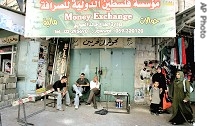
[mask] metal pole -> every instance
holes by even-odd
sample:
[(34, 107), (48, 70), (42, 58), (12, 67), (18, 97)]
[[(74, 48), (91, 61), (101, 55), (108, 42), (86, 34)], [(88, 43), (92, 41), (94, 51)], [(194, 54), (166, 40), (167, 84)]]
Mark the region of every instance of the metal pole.
[[(56, 68), (56, 62), (57, 58), (55, 57), (57, 57), (58, 43), (58, 38), (56, 42), (56, 48), (55, 46), (56, 50), (55, 48), (54, 58), (52, 72), (52, 76), (51, 77), (50, 84), (54, 83), (55, 72)], [(54, 41), (55, 43), (55, 39), (54, 37)]]
[(20, 118), (20, 103), (18, 106), (18, 117), (17, 119), (19, 122)]
[(0, 126), (2, 126), (1, 116), (1, 112), (0, 115)]
[(25, 104), (23, 102), (22, 106), (23, 104), (23, 108), (24, 118), (24, 122), (26, 126), (27, 126), (27, 122), (25, 109)]
[[(19, 116), (19, 120), (25, 120), (26, 122), (26, 119), (31, 117), (44, 111), (46, 107), (45, 104), (47, 102), (43, 102), (43, 109), (37, 111), (27, 116), (26, 115), (25, 108), (25, 104), (23, 102), (23, 109), (24, 115), (24, 119), (20, 119), (20, 118)], [(26, 124), (32, 125), (34, 124), (28, 123)], [(44, 96), (45, 98), (44, 99), (46, 100), (46, 96)]]
[(18, 122), (24, 123), (25, 126), (31, 125), (35, 125), (31, 123), (26, 122), (28, 121), (27, 120), (25, 108), (25, 103), (22, 104), (23, 108), (24, 119), (18, 119)]
[[(33, 117), (32, 116), (40, 113), (44, 111), (46, 107), (45, 104), (46, 106), (46, 95), (44, 96), (43, 109), (37, 111), (27, 116), (26, 114), (25, 107), (25, 103), (19, 104), (18, 107), (18, 115), (17, 122), (23, 123), (26, 125), (24, 126), (31, 125), (35, 125), (31, 123), (29, 123), (27, 122), (27, 118)], [(24, 115), (23, 116), (25, 117), (21, 118), (20, 117), (20, 105), (24, 106), (23, 107), (23, 113)]]

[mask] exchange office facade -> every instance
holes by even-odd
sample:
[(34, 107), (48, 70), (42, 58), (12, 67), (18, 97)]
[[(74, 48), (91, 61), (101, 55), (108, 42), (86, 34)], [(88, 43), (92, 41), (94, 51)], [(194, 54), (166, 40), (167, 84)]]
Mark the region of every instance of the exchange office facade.
[[(30, 41), (30, 44), (21, 46), (23, 50), (26, 48), (31, 51), (30, 53), (23, 51), (21, 55), (27, 54), (29, 58), (25, 62), (21, 60), (18, 62), (20, 71), (27, 68), (23, 67), (30, 64), (35, 66), (29, 68), (37, 72), (38, 67), (39, 51), (42, 39), (39, 39), (49, 37), (49, 43), (52, 43), (56, 45), (55, 52), (52, 56), (54, 60), (52, 67), (45, 68), (52, 71), (44, 86), (47, 84), (52, 83), (57, 79), (63, 75), (67, 75), (71, 86), (76, 80), (81, 72), (86, 73), (87, 77), (91, 80), (95, 74), (100, 75), (100, 80), (102, 84), (102, 91), (106, 90), (117, 91), (125, 91), (131, 93), (131, 99), (134, 99), (135, 90), (145, 86), (145, 84), (139, 80), (139, 72), (144, 66), (144, 61), (154, 60), (158, 59), (157, 47), (158, 39), (153, 37), (176, 37), (174, 4), (173, 1), (150, 1), (146, 2), (128, 1), (126, 0), (121, 2), (117, 1), (112, 1), (99, 3), (98, 0), (87, 2), (85, 1), (77, 2), (70, 0), (62, 2), (44, 1), (27, 1), (27, 10), (25, 20), (25, 30), (24, 37), (33, 39), (23, 41)], [(36, 86), (37, 74), (34, 73), (34, 77), (26, 81), (23, 77), (21, 84), (19, 80), (19, 92), (24, 95), (31, 93), (35, 93)], [(84, 18), (77, 20), (70, 15), (72, 12), (72, 15), (89, 16), (88, 20), (81, 20)], [(127, 20), (123, 20), (126, 14), (127, 16)], [(33, 12), (33, 18), (31, 14), (29, 14)], [(32, 86), (28, 84), (33, 83)], [(52, 58), (47, 59), (51, 60)]]

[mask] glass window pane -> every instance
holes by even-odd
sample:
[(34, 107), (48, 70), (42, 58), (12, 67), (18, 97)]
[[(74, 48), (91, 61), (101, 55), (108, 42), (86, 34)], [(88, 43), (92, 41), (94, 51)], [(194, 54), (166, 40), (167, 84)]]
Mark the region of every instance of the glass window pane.
[(12, 46), (4, 46), (0, 47), (0, 53), (8, 52), (12, 52)]

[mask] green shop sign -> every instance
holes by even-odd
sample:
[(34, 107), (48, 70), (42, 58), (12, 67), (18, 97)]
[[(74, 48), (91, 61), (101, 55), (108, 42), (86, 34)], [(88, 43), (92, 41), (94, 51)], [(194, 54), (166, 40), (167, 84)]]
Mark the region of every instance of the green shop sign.
[(25, 37), (175, 37), (176, 35), (175, 9), (173, 0), (27, 0), (27, 5), (25, 23)]

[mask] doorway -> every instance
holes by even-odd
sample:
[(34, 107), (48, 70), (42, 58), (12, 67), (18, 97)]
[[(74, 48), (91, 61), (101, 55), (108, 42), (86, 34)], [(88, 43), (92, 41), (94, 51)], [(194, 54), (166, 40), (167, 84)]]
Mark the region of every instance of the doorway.
[[(135, 54), (135, 49), (129, 49), (131, 48), (127, 49), (72, 49), (70, 53), (70, 85), (73, 85), (74, 83), (82, 72), (86, 74), (86, 78), (87, 78), (91, 81), (94, 76), (98, 75), (100, 80), (101, 86), (101, 100), (104, 101), (105, 99), (103, 92), (107, 90), (110, 91), (128, 92), (131, 96), (131, 99), (133, 99), (134, 89), (134, 84)], [(99, 70), (103, 71), (100, 74)]]

